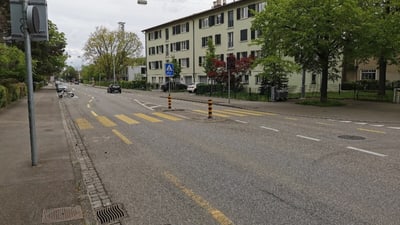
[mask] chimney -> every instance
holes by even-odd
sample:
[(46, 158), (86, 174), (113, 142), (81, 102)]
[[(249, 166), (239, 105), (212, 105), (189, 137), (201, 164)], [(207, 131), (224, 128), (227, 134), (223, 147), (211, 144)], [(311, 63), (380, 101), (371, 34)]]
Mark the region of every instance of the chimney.
[(213, 2), (213, 8), (216, 8), (221, 6), (221, 0), (217, 0)]

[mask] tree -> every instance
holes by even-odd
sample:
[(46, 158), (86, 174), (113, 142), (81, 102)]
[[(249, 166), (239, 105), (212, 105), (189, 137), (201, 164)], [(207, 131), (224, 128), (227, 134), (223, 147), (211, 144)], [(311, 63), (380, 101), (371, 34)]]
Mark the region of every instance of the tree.
[(68, 56), (65, 54), (66, 40), (64, 32), (59, 32), (57, 26), (50, 20), (48, 20), (49, 41), (32, 42), (32, 57), (34, 61), (36, 61), (35, 71), (34, 72), (39, 75), (43, 75), (48, 77), (60, 73), (66, 65), (65, 63)]
[(261, 31), (262, 34), (259, 41), (262, 45), (266, 56), (281, 57), (290, 57), (300, 64), (306, 69), (314, 72), (318, 72), (322, 74), (321, 85), (321, 90), (320, 102), (327, 102), (327, 92), (329, 75), (338, 75), (334, 69), (340, 61), (346, 40), (360, 23), (360, 9), (357, 4), (357, 1), (349, 0), (270, 0), (264, 11), (256, 14), (256, 18), (253, 22), (253, 29)]
[(61, 74), (62, 78), (67, 81), (78, 80), (79, 78), (79, 74), (77, 70), (73, 67), (71, 66), (67, 66), (63, 72)]
[(174, 73), (173, 77), (174, 81), (175, 79), (179, 79), (180, 77), (181, 70), (181, 66), (178, 62), (174, 56), (172, 59), (172, 63), (174, 67)]
[(215, 47), (211, 38), (209, 38), (207, 44), (207, 48), (206, 52), (205, 61), (203, 65), (204, 71), (207, 75), (209, 77), (212, 79), (217, 69), (214, 62), (216, 59)]
[(134, 33), (128, 32), (123, 31), (125, 30), (114, 31), (110, 31), (104, 27), (97, 27), (95, 31), (90, 36), (85, 45), (83, 50), (85, 51), (84, 55), (86, 59), (98, 66), (100, 71), (104, 72), (109, 80), (113, 74), (114, 65), (116, 71), (120, 76), (122, 71), (128, 66), (130, 62), (130, 58), (134, 58), (140, 56), (143, 47), (138, 36)]
[(386, 83), (386, 70), (388, 64), (399, 64), (400, 46), (400, 2), (392, 0), (365, 0), (367, 1), (362, 1), (361, 6), (365, 12), (364, 17), (366, 21), (363, 25), (363, 30), (369, 32), (362, 36), (358, 46), (360, 52), (364, 53), (364, 58), (369, 57), (375, 58), (378, 62), (379, 74), (379, 88), (378, 95), (385, 95)]

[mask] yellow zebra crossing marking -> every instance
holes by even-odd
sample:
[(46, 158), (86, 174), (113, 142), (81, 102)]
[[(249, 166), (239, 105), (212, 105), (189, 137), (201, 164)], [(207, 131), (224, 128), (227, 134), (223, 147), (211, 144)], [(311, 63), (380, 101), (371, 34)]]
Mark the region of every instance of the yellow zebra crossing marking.
[[(215, 116), (226, 118), (230, 117), (230, 116), (218, 113), (214, 113), (213, 111), (212, 115)], [(207, 114), (208, 116), (208, 111), (202, 110), (193, 110), (193, 112), (204, 114)]]
[(147, 115), (142, 113), (135, 113), (134, 115), (138, 117), (147, 121), (155, 123), (162, 122), (162, 121), (158, 119)]
[(179, 121), (183, 119), (177, 117), (166, 114), (165, 113), (155, 112), (156, 113), (152, 113), (152, 114), (162, 118), (165, 119), (166, 119), (173, 121)]
[(239, 113), (225, 111), (221, 110), (213, 110), (213, 112), (214, 112), (230, 115), (242, 117), (247, 115)]
[(80, 130), (94, 129), (93, 128), (93, 127), (87, 120), (82, 118), (78, 118), (77, 120), (76, 118), (76, 122)]
[(125, 143), (129, 145), (134, 143), (131, 142), (131, 141), (117, 130), (115, 129), (114, 129), (111, 131)]
[(225, 111), (230, 112), (243, 114), (248, 115), (258, 116), (262, 116), (263, 114), (259, 112), (254, 112), (246, 110), (235, 110), (227, 109), (223, 111)]
[(97, 119), (103, 126), (108, 127), (114, 127), (118, 125), (116, 124), (112, 121), (106, 117), (104, 116), (98, 116), (96, 117)]
[(125, 115), (121, 114), (117, 115), (115, 115), (115, 117), (126, 123), (130, 125), (137, 124), (141, 123), (140, 122), (133, 119)]

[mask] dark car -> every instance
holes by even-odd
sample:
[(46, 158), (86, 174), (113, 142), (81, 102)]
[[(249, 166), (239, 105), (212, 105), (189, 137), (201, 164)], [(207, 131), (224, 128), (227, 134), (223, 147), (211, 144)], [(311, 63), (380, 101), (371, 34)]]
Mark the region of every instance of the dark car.
[[(171, 90), (185, 90), (187, 89), (187, 85), (179, 82), (171, 82)], [(168, 82), (163, 83), (160, 88), (161, 90), (165, 92), (169, 90), (169, 82), (171, 81), (166, 81)]]
[(107, 89), (107, 93), (119, 93), (123, 92), (121, 90), (121, 86), (117, 84), (110, 84)]

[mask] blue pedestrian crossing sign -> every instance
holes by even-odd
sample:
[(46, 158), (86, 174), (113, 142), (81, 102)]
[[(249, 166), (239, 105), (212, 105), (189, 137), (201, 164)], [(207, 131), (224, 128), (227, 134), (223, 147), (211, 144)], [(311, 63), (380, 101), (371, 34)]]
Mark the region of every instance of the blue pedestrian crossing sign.
[(165, 66), (165, 73), (167, 77), (173, 77), (174, 75), (174, 65), (171, 63), (166, 63)]

